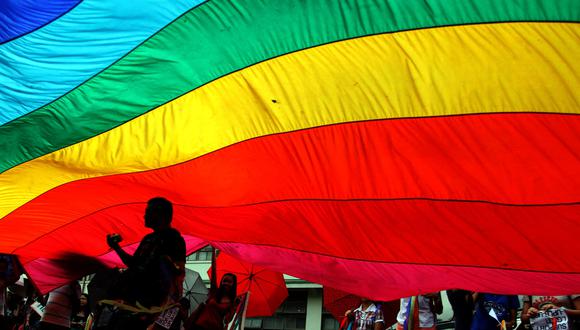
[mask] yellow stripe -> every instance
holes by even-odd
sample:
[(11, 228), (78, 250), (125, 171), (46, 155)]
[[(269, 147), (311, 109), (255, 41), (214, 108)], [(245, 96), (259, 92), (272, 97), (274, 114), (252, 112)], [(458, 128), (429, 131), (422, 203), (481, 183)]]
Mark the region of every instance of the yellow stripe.
[(335, 123), (373, 119), (464, 114), (490, 112), (518, 112), (525, 111), (579, 113), (579, 92), (580, 25), (560, 23), (509, 23), (441, 28), (365, 37), (327, 45), (291, 54), (262, 63), (222, 78), (105, 134), (23, 164), (0, 175), (0, 216), (5, 215), (38, 195), (56, 186), (79, 179), (158, 168), (185, 161), (225, 146), (257, 136)]

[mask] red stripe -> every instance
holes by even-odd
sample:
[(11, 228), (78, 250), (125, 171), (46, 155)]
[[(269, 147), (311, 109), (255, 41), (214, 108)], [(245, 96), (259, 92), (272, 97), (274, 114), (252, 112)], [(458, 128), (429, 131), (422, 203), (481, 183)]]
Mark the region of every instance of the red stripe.
[[(4, 218), (0, 224), (0, 231), (14, 233), (0, 246), (14, 248), (28, 259), (56, 256), (64, 247), (94, 255), (103, 254), (104, 236), (114, 224), (136, 241), (141, 237), (132, 231), (141, 230), (142, 206), (110, 206), (143, 201), (157, 195), (166, 196), (178, 204), (203, 207), (177, 207), (176, 220), (183, 232), (209, 240), (264, 244), (332, 256), (395, 263), (461, 265), (566, 272), (580, 269), (572, 244), (580, 233), (579, 201), (580, 197), (580, 120), (578, 116), (538, 114), (498, 114), (348, 123), (253, 139), (176, 166), (146, 172), (89, 179), (66, 184), (43, 195)], [(91, 239), (90, 248), (80, 248), (74, 238)], [(415, 198), (450, 200), (485, 201), (489, 203), (419, 200)], [(23, 247), (44, 232), (48, 236)], [(558, 239), (545, 247), (546, 238)], [(382, 242), (389, 244), (377, 250), (375, 245)], [(517, 207), (492, 203), (521, 204)], [(132, 229), (121, 225), (128, 220)]]
[[(176, 206), (174, 224), (181, 232), (210, 241), (223, 241), (286, 247), (290, 249), (346, 258), (380, 262), (488, 267), (559, 272), (578, 272), (580, 261), (573, 257), (574, 249), (569, 249), (580, 233), (580, 205), (531, 207), (523, 206), (500, 206), (486, 203), (440, 202), (417, 200), (405, 200), (377, 201), (291, 201), (225, 208), (204, 208)], [(47, 258), (65, 256), (72, 251), (85, 255), (100, 255), (106, 252), (105, 235), (111, 232), (122, 232), (126, 245), (139, 241), (146, 232), (138, 213), (145, 207), (137, 205), (122, 205), (87, 217), (33, 242), (17, 251), (27, 262), (35, 257)], [(558, 244), (545, 244), (545, 239), (558, 236)], [(377, 250), (376, 244), (383, 242), (393, 249)]]

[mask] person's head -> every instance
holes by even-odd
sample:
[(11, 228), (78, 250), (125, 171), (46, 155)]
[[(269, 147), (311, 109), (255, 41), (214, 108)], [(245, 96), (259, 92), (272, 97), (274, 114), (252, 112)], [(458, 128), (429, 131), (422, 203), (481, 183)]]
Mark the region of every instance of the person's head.
[(231, 273), (227, 273), (222, 276), (219, 286), (218, 293), (219, 299), (224, 296), (228, 296), (232, 302), (233, 302), (237, 295), (237, 276)]
[(155, 230), (155, 229), (169, 227), (172, 220), (173, 210), (172, 203), (168, 200), (162, 197), (156, 197), (148, 200), (147, 206), (144, 217), (145, 223), (145, 227)]
[(87, 317), (91, 310), (91, 307), (89, 303), (89, 295), (84, 293), (82, 294), (81, 294), (76, 302), (73, 307), (73, 314), (78, 314), (83, 313)]
[(79, 298), (79, 303), (81, 307), (83, 307), (87, 305), (88, 303), (88, 295), (86, 294), (81, 294)]

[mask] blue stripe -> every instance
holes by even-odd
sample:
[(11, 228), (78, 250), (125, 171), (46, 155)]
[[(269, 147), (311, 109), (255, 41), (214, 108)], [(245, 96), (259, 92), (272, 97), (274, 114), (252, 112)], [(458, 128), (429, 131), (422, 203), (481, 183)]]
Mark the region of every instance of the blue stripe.
[(115, 0), (85, 0), (68, 13), (43, 28), (11, 41), (0, 46), (0, 114), (0, 125), (10, 121), (47, 104), (66, 93), (113, 63), (156, 32), (190, 9), (205, 1), (203, 0), (174, 0), (170, 1), (148, 0), (119, 1)]
[(4, 0), (0, 2), (0, 44), (35, 30), (51, 22), (75, 7), (81, 0), (53, 0), (49, 1), (27, 0)]

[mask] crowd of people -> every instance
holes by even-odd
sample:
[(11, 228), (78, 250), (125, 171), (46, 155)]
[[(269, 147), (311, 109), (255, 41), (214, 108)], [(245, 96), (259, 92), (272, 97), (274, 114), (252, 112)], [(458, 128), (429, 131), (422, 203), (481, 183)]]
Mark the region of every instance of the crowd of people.
[[(520, 296), (472, 292), (464, 290), (448, 290), (446, 292), (454, 317), (454, 330), (513, 330), (519, 325), (520, 329), (543, 330), (580, 330), (580, 295), (562, 296)], [(400, 299), (400, 306), (395, 325), (396, 330), (435, 330), (437, 326), (437, 315), (442, 314), (443, 308), (441, 293), (432, 293)], [(340, 326), (340, 330), (384, 330), (390, 326), (389, 322), (384, 317), (380, 305), (362, 297), (360, 306), (353, 310), (347, 310), (343, 321)], [(522, 307), (520, 324), (517, 323), (517, 311)], [(524, 305), (520, 307), (520, 297)]]
[[(118, 255), (127, 268), (107, 270), (107, 277), (102, 282), (107, 284), (106, 291), (97, 293), (81, 294), (80, 284), (75, 281), (54, 290), (45, 296), (36, 295), (32, 289), (25, 293), (10, 292), (6, 295), (5, 287), (16, 282), (20, 276), (21, 271), (15, 257), (0, 256), (0, 329), (51, 330), (111, 329), (115, 330), (148, 329), (225, 330), (234, 316), (238, 305), (236, 276), (230, 273), (223, 275), (218, 285), (216, 273), (216, 251), (212, 255), (212, 270), (210, 290), (206, 301), (189, 314), (189, 301), (184, 297), (182, 284), (185, 274), (186, 244), (179, 231), (171, 227), (174, 206), (166, 198), (157, 197), (148, 201), (144, 216), (144, 224), (153, 231), (144, 237), (133, 254), (128, 253), (119, 245), (123, 238), (118, 234), (107, 235), (106, 242)], [(470, 292), (463, 290), (447, 290), (447, 294), (454, 316), (456, 330), (513, 330), (516, 326), (516, 311), (522, 306), (521, 324), (533, 330), (577, 330), (580, 319), (580, 295), (566, 296), (522, 296), (523, 306), (517, 296)], [(401, 299), (399, 312), (396, 317), (396, 330), (435, 330), (437, 325), (437, 315), (443, 312), (441, 293), (431, 293)], [(346, 311), (344, 321), (341, 325), (342, 330), (384, 330), (388, 325), (379, 305), (368, 299), (362, 299), (359, 308)], [(91, 298), (97, 299), (99, 304), (91, 304)], [(97, 274), (92, 281), (98, 281), (101, 275)]]

